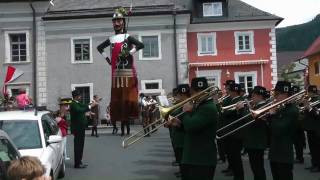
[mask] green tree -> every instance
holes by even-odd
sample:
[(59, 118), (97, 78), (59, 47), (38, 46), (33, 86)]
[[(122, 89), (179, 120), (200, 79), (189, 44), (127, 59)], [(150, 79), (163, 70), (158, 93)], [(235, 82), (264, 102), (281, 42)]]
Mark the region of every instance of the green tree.
[(279, 80), (282, 80), (287, 81), (295, 85), (302, 87), (304, 85), (303, 81), (303, 77), (297, 73), (294, 72), (294, 67), (295, 69), (296, 65), (295, 63), (291, 63), (281, 68)]

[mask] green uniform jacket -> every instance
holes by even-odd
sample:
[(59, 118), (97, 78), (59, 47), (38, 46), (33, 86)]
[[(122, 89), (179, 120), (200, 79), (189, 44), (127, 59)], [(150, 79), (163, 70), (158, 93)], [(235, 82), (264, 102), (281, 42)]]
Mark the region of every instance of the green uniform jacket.
[(269, 156), (270, 162), (287, 163), (293, 163), (294, 159), (293, 142), (294, 144), (294, 134), (296, 130), (296, 121), (298, 120), (299, 112), (298, 108), (293, 104), (288, 104), (285, 108), (279, 109), (277, 113), (273, 115), (271, 115), (271, 122), (270, 126), (271, 132)]
[[(231, 123), (245, 115), (245, 114), (249, 112), (245, 112), (245, 108), (244, 108), (239, 111), (235, 110), (227, 110), (222, 113), (222, 120), (225, 126)], [(244, 134), (243, 130), (240, 130), (226, 137), (230, 138), (239, 139), (243, 139)], [(242, 101), (244, 100), (243, 97), (239, 96), (238, 97), (232, 98), (231, 99), (230, 105), (234, 104), (240, 101)], [(222, 133), (222, 134), (226, 133), (224, 131), (226, 131), (228, 132), (235, 127), (237, 127), (243, 124), (244, 123), (237, 123), (225, 129)]]
[(220, 117), (218, 121), (218, 127), (220, 128), (226, 125), (227, 125), (228, 117), (228, 115), (224, 114), (224, 111), (223, 113), (221, 108), (227, 106), (228, 106), (232, 104), (232, 100), (231, 96), (228, 96), (228, 97), (224, 99), (221, 105), (217, 106), (219, 114), (220, 114)]
[(184, 127), (185, 133), (183, 151), (182, 164), (196, 165), (211, 166), (216, 166), (217, 160), (217, 151), (216, 147), (215, 140), (217, 121), (218, 115), (216, 106), (213, 102), (213, 100), (209, 100), (204, 102), (197, 107), (193, 112), (187, 112), (184, 114), (182, 122)]
[[(245, 137), (243, 142), (245, 148), (256, 149), (266, 149), (267, 147), (268, 140), (267, 133), (268, 129), (266, 121), (261, 119), (258, 119), (247, 127), (246, 129), (245, 127)], [(265, 103), (267, 102), (263, 101), (259, 103), (253, 108), (256, 110), (260, 108), (265, 105), (267, 104)], [(253, 120), (252, 116), (247, 120)]]
[[(319, 128), (320, 130), (320, 122), (319, 118), (315, 113), (315, 111), (312, 111), (310, 112), (306, 110), (304, 113), (304, 117), (303, 124), (305, 130), (312, 131), (318, 131), (316, 130), (320, 131)], [(314, 101), (320, 100), (320, 96), (316, 96), (311, 99), (311, 102), (316, 102)], [(318, 106), (317, 108), (319, 108)]]
[(71, 127), (71, 132), (73, 133), (79, 131), (84, 131), (87, 125), (87, 120), (85, 114), (85, 113), (89, 111), (89, 106), (73, 100), (71, 104), (70, 105), (70, 109)]
[[(176, 148), (183, 148), (184, 136), (185, 133), (184, 132), (183, 126), (181, 123), (181, 127), (172, 127), (172, 139), (173, 147)], [(174, 116), (181, 113), (182, 111), (182, 109), (180, 109), (180, 110), (173, 113), (170, 115)], [(178, 119), (183, 119), (183, 114), (179, 116)]]

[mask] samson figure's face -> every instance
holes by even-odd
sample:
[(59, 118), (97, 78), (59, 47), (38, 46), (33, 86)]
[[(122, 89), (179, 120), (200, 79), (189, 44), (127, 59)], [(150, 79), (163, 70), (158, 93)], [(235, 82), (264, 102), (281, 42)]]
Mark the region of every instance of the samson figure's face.
[(124, 20), (121, 18), (117, 19), (114, 19), (112, 20), (114, 29), (117, 34), (119, 33), (123, 33), (122, 32), (124, 28)]

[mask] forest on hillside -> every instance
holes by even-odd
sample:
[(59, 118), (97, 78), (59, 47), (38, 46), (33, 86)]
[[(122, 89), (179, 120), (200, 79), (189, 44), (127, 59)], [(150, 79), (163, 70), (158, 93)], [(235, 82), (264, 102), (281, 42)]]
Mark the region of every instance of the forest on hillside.
[(282, 28), (278, 28), (276, 29), (277, 49), (278, 52), (287, 51), (305, 51), (320, 34), (320, 14), (318, 14), (314, 19), (306, 23), (301, 24)]

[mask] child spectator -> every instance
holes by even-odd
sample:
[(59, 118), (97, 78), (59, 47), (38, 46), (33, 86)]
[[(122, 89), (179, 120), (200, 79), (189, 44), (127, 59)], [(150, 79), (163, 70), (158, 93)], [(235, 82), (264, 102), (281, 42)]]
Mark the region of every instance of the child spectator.
[(8, 180), (49, 180), (52, 178), (44, 176), (45, 172), (45, 167), (43, 166), (38, 158), (29, 156), (25, 156), (13, 161), (12, 162), (9, 167), (7, 173)]

